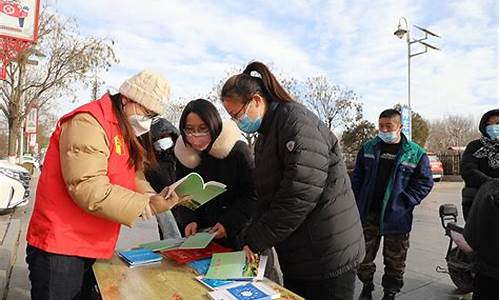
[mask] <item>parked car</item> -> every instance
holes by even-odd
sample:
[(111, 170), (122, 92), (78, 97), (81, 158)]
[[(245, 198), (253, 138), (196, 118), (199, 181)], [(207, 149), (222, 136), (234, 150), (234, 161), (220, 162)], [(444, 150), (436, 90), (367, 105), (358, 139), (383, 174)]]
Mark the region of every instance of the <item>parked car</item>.
[[(31, 168), (32, 170), (39, 169), (40, 165), (38, 159), (37, 159), (30, 155), (23, 155), (23, 164), (26, 164), (30, 166), (31, 167), (26, 169), (30, 169)], [(33, 175), (33, 172), (32, 173)]]
[(438, 156), (433, 153), (428, 153), (428, 155), (432, 172), (432, 174), (434, 181), (441, 181), (442, 177), (443, 177), (444, 173), (443, 165)]
[(21, 182), (1, 173), (0, 174), (0, 211), (10, 209), (28, 204), (29, 200), (29, 197), (24, 197), (26, 190)]
[(28, 170), (20, 166), (8, 162), (4, 160), (0, 160), (0, 211), (26, 205), (29, 201), (30, 191), (29, 189), (31, 177)]
[(2, 174), (21, 183), (25, 190), (24, 193), (24, 198), (28, 198), (30, 194), (30, 186), (31, 176), (29, 171), (25, 168), (21, 166), (14, 164), (10, 163), (5, 160), (0, 160), (0, 174)]

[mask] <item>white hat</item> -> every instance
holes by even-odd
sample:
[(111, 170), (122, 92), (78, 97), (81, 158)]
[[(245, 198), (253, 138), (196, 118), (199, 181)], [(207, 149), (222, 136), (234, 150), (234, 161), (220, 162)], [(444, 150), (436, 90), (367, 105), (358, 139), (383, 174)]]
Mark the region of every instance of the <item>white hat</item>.
[(144, 70), (125, 81), (119, 89), (120, 94), (142, 105), (147, 109), (155, 112), (159, 114), (163, 113), (170, 95), (170, 83), (159, 73), (148, 70)]

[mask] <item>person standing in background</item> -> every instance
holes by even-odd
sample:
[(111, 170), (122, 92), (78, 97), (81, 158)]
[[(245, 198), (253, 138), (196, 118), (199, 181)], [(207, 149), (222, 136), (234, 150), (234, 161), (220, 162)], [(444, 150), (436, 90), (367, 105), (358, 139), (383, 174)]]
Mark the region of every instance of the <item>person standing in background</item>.
[(377, 267), (374, 262), (383, 236), (383, 254), (385, 268), (382, 283), (384, 290), (384, 300), (393, 299), (403, 286), (403, 277), (407, 252), (409, 248), (409, 235), (412, 225), (414, 207), (419, 204), (429, 193), (434, 185), (428, 157), (423, 148), (407, 139), (402, 132), (401, 114), (396, 110), (388, 109), (382, 112), (379, 117), (379, 132), (378, 136), (364, 144), (358, 153), (355, 167), (351, 180), (354, 193), (363, 224), (366, 247), (366, 255), (358, 270), (358, 277), (363, 283), (363, 288), (360, 299), (371, 299), (371, 295), (374, 288), (373, 279)]
[[(148, 164), (145, 169), (145, 178), (156, 192), (160, 192), (166, 187), (172, 184), (176, 181), (176, 160), (173, 149), (179, 135), (177, 128), (167, 120), (163, 118), (157, 118), (152, 122), (151, 129), (151, 138), (153, 143), (153, 147), (156, 157), (157, 164), (152, 165)], [(160, 239), (178, 238), (182, 237), (172, 212), (169, 210), (156, 215), (156, 218), (158, 223)]]
[(483, 184), (477, 193), (469, 213), (467, 222), (465, 226), (463, 235), (468, 244), (473, 250), (473, 270), (475, 274), (473, 286), (473, 300), (482, 300), (499, 299), (499, 217), (499, 183), (498, 179), (492, 179)]
[(479, 130), (481, 134), (481, 138), (470, 142), (467, 146), (463, 154), (460, 164), (461, 177), (464, 179), (465, 185), (462, 191), (462, 201), (463, 217), (467, 222), (468, 213), (473, 203), (476, 194), (481, 185), (491, 179), (498, 178), (499, 172), (498, 166), (499, 158), (499, 146), (498, 142), (499, 128), (499, 109), (494, 109), (485, 113), (482, 117), (479, 124)]

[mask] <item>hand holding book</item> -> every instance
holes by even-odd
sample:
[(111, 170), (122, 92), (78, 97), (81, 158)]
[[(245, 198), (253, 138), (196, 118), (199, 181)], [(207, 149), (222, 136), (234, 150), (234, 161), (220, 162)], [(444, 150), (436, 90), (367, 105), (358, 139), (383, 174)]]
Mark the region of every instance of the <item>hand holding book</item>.
[(191, 201), (188, 201), (181, 203), (185, 206), (193, 210), (194, 210), (226, 191), (226, 185), (219, 182), (214, 181), (210, 181), (205, 183), (202, 177), (198, 174), (193, 172), (184, 177), (173, 184), (170, 187), (175, 190), (175, 193), (180, 196), (191, 196)]
[(191, 197), (188, 195), (181, 197), (180, 198), (174, 190), (174, 188), (167, 187), (159, 194), (151, 195), (149, 204), (154, 214), (158, 214), (171, 209), (177, 205), (191, 201)]
[(246, 245), (243, 248), (244, 253), (245, 251), (245, 256), (248, 263), (251, 264), (255, 263), (256, 259), (258, 256), (257, 254), (253, 253), (253, 251), (248, 247), (250, 246)]
[(220, 223), (216, 223), (210, 230), (209, 232), (215, 234), (215, 239), (219, 239), (227, 237), (227, 234), (224, 226)]

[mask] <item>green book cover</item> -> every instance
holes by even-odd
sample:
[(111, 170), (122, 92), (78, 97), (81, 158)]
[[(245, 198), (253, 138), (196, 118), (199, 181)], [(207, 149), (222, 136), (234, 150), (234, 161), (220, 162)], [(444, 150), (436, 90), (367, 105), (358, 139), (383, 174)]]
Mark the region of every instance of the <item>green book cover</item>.
[(208, 270), (204, 278), (213, 279), (236, 279), (241, 278), (243, 273), (243, 269), (245, 265), (246, 259), (244, 251), (236, 251), (238, 252), (218, 253), (214, 253)]
[(170, 239), (167, 239), (156, 241), (140, 244), (139, 245), (140, 247), (152, 250), (153, 251), (161, 251), (179, 247), (185, 240), (184, 238), (174, 238)]
[(192, 200), (189, 202), (182, 204), (185, 206), (193, 210), (197, 209), (197, 208), (206, 203), (212, 199), (226, 191), (226, 185), (219, 182), (214, 181), (210, 181), (205, 184), (202, 177), (197, 173), (192, 172), (172, 185), (178, 196), (191, 196)]
[(212, 234), (207, 232), (199, 232), (189, 237), (180, 245), (181, 246), (177, 249), (201, 249), (206, 248), (211, 241), (212, 241), (216, 234)]
[(230, 280), (262, 280), (267, 262), (267, 256), (258, 256), (253, 264), (246, 263), (245, 251), (236, 251), (238, 252), (218, 253), (214, 253), (208, 270), (205, 278), (211, 279)]

